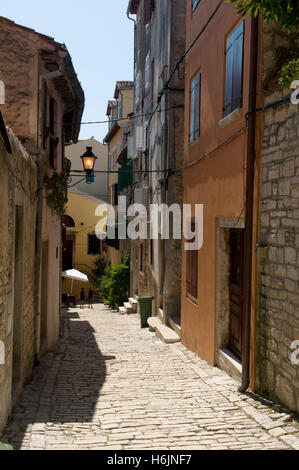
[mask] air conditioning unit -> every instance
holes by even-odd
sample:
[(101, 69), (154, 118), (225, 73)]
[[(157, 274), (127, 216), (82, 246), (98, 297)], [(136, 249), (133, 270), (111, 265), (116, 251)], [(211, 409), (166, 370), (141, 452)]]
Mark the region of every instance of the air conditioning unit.
[(137, 204), (141, 204), (145, 205), (148, 203), (149, 197), (149, 189), (147, 188), (135, 188), (134, 193), (134, 203)]

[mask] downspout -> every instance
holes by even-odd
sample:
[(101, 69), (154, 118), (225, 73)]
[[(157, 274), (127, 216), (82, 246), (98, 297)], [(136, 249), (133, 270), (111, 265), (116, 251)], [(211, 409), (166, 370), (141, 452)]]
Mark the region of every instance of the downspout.
[[(251, 307), (252, 285), (253, 227), (254, 186), (256, 151), (256, 113), (248, 112), (247, 152), (246, 196), (245, 223), (244, 256), (244, 278), (243, 282), (244, 302), (244, 310), (242, 330), (242, 384), (238, 391), (244, 392), (248, 389), (250, 381), (250, 351), (251, 329)], [(255, 16), (252, 12), (251, 17), (250, 61), (249, 92), (248, 106), (250, 111), (256, 109), (257, 105), (257, 84), (259, 45), (259, 15)]]

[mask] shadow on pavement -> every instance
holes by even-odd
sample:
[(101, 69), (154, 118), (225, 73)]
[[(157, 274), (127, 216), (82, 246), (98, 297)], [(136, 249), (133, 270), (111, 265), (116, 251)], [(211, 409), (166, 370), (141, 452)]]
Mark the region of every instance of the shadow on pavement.
[(96, 405), (100, 395), (100, 391), (105, 381), (106, 375), (106, 361), (113, 360), (116, 356), (104, 356), (99, 349), (94, 336), (94, 330), (89, 322), (76, 320), (80, 316), (75, 312), (63, 312), (62, 321), (67, 323), (64, 328), (64, 335), (60, 340), (55, 352), (47, 352), (41, 359), (40, 365), (34, 369), (31, 380), (26, 386), (13, 412), (10, 420), (1, 438), (4, 443), (12, 444), (15, 449), (19, 449), (24, 441), (25, 446), (27, 438), (25, 432), (32, 423), (36, 431), (40, 427), (42, 436), (43, 423), (84, 423), (92, 421)]

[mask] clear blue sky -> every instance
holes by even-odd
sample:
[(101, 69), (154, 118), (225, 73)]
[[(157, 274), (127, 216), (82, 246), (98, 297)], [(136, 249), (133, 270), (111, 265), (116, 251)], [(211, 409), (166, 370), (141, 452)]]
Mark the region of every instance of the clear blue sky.
[[(59, 42), (64, 42), (68, 48), (73, 60), (74, 66), (85, 93), (85, 109), (83, 121), (93, 121), (106, 120), (107, 101), (113, 97), (116, 80), (133, 80), (133, 57), (134, 43), (133, 22), (128, 20), (126, 15), (128, 0), (51, 0), (47, 3), (40, 0), (10, 0), (1, 4), (0, 15), (53, 37)], [(102, 141), (107, 132), (107, 124), (99, 125), (85, 125), (81, 127), (80, 139), (86, 139), (92, 136)]]

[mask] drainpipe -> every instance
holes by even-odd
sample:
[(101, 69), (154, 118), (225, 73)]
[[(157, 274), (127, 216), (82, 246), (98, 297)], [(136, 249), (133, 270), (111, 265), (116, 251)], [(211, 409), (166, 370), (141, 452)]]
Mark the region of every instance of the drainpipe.
[[(251, 325), (251, 307), (252, 285), (252, 263), (253, 223), (254, 189), (255, 164), (256, 154), (256, 113), (248, 112), (247, 152), (246, 198), (245, 225), (244, 256), (244, 279), (243, 283), (244, 301), (243, 327), (242, 336), (242, 384), (238, 391), (244, 392), (248, 389), (250, 381), (250, 355)], [(251, 17), (250, 65), (249, 90), (249, 111), (256, 109), (257, 105), (257, 84), (259, 41), (259, 15), (255, 16), (252, 12)]]

